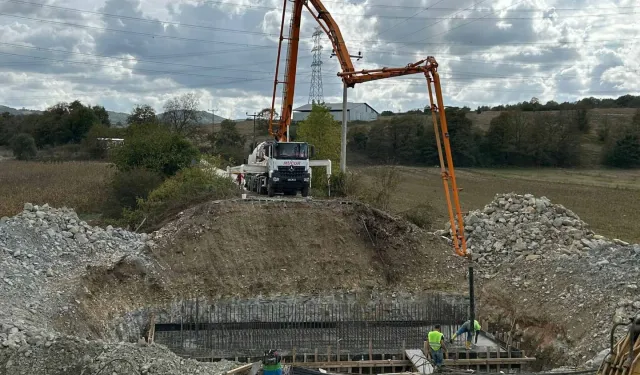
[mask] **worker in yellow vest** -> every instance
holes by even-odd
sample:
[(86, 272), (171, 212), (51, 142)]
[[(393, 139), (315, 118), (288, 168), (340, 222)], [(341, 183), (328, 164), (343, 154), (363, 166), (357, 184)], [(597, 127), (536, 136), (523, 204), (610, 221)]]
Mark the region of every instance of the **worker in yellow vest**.
[(433, 330), (428, 333), (428, 341), (430, 349), (430, 356), (435, 366), (435, 370), (439, 371), (440, 367), (444, 365), (444, 358), (443, 351), (446, 350), (445, 343), (441, 329), (440, 325), (436, 324)]
[(472, 341), (475, 335), (477, 342), (477, 331), (481, 331), (481, 326), (477, 320), (474, 320), (473, 329), (471, 326), (470, 320), (467, 320), (451, 338), (450, 341), (452, 344), (456, 337), (462, 335), (463, 333), (467, 333), (466, 337), (465, 346), (467, 350), (471, 349)]

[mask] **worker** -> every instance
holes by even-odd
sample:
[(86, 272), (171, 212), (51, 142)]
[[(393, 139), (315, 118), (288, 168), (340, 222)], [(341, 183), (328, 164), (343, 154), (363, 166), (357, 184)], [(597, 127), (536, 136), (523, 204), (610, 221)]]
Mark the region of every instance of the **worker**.
[(471, 349), (472, 340), (476, 333), (476, 331), (480, 331), (481, 327), (478, 321), (474, 320), (474, 328), (472, 333), (471, 327), (470, 320), (467, 320), (458, 330), (450, 339), (451, 344), (457, 336), (461, 335), (466, 332), (467, 334), (465, 345), (465, 349)]
[(430, 350), (430, 356), (434, 363), (436, 371), (439, 371), (441, 367), (444, 363), (444, 359), (443, 350), (446, 349), (444, 340), (440, 325), (436, 324), (433, 330), (428, 333), (428, 339)]
[(265, 353), (262, 360), (263, 370), (263, 375), (282, 375), (283, 369), (281, 362), (281, 357), (277, 350), (272, 349)]

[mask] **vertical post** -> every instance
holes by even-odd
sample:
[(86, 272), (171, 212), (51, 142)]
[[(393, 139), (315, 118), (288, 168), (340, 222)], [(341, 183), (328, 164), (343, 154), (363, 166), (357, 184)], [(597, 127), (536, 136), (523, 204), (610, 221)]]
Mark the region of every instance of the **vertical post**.
[(477, 333), (475, 330), (475, 306), (474, 283), (473, 260), (469, 256), (469, 294), (470, 302), (469, 306), (470, 322), (470, 328), (473, 333), (472, 340), (475, 340), (475, 343), (477, 343)]
[(346, 83), (343, 83), (343, 95), (342, 118), (342, 126), (341, 147), (341, 151), (340, 168), (341, 172), (346, 173), (346, 155), (347, 133), (347, 87)]

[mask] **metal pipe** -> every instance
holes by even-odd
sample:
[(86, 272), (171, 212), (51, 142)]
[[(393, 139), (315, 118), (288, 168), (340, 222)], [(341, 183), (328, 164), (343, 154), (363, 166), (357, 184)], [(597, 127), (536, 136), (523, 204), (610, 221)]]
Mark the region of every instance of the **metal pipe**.
[(475, 342), (477, 344), (478, 337), (477, 333), (475, 329), (475, 304), (474, 281), (474, 277), (473, 264), (471, 258), (469, 260), (469, 295), (470, 301), (469, 305), (470, 315), (470, 329), (472, 330)]
[(341, 153), (340, 166), (341, 172), (346, 173), (346, 155), (347, 133), (347, 91), (348, 87), (345, 82), (343, 85), (343, 95), (342, 118), (342, 125), (341, 148)]

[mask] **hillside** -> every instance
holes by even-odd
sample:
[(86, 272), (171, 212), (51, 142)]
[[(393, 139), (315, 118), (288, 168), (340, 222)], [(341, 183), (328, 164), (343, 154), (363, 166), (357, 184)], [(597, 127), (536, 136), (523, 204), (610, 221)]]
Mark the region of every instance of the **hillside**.
[[(18, 115), (39, 114), (44, 111), (39, 110), (25, 109), (27, 108), (18, 109), (2, 105), (0, 105), (0, 113), (8, 112), (13, 115)], [(119, 123), (125, 125), (128, 117), (129, 113), (118, 112), (112, 111), (107, 111), (109, 118), (111, 122), (114, 126)], [(211, 120), (215, 119), (215, 123), (219, 123), (226, 119), (222, 117), (205, 111), (199, 111), (198, 113), (201, 117), (201, 124), (204, 125), (214, 122)], [(157, 115), (162, 117), (162, 112)]]

